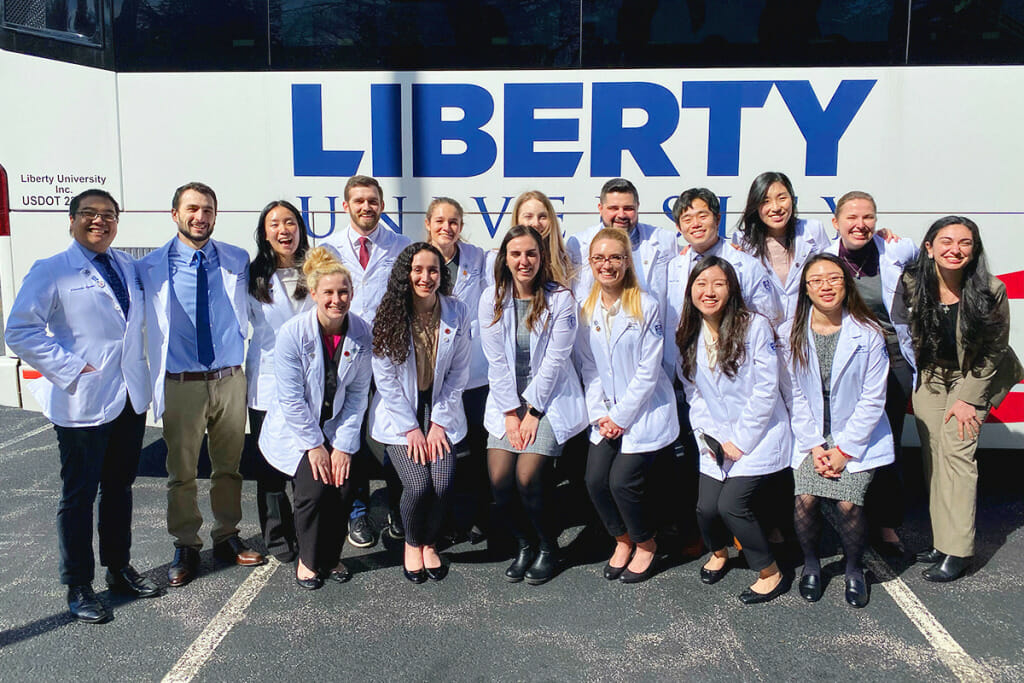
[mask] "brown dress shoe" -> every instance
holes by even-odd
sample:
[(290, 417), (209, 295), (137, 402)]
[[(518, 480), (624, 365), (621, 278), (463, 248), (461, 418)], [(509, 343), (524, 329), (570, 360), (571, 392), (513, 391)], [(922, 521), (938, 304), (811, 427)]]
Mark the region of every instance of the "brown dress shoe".
[(266, 563), (266, 558), (261, 554), (251, 549), (237, 536), (232, 536), (214, 545), (213, 551), (215, 558), (222, 562), (236, 564), (242, 566), (258, 566)]
[(183, 586), (191, 581), (197, 575), (200, 562), (199, 553), (197, 549), (190, 547), (176, 547), (174, 558), (168, 570), (168, 582), (170, 586), (175, 587)]

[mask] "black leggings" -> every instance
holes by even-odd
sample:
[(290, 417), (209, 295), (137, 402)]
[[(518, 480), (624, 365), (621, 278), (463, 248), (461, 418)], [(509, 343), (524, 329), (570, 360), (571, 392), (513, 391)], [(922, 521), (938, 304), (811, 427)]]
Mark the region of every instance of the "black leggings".
[(604, 438), (597, 444), (590, 444), (586, 469), (586, 485), (592, 501), (607, 531), (616, 538), (628, 533), (630, 540), (635, 543), (641, 543), (652, 538), (654, 534), (645, 495), (647, 472), (654, 460), (655, 453), (621, 453), (621, 438), (610, 441)]
[[(544, 472), (548, 456), (530, 453), (517, 454), (504, 449), (488, 449), (488, 467), (497, 516), (515, 538), (522, 544), (530, 544), (530, 536), (523, 519), (523, 510), (538, 539), (540, 550), (557, 550), (557, 535), (545, 505)], [(517, 498), (523, 509), (517, 504)]]

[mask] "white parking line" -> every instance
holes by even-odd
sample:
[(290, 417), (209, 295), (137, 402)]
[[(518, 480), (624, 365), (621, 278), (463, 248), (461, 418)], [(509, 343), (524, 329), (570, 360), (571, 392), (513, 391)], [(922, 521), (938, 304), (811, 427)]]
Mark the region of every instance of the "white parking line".
[[(47, 423), (31, 431), (22, 434), (16, 437), (0, 443), (0, 452), (7, 448), (48, 430), (52, 429), (52, 425), (48, 422)], [(0, 460), (6, 459), (4, 457), (0, 456)]]
[(865, 554), (865, 563), (875, 574), (881, 585), (936, 651), (940, 659), (952, 672), (960, 682), (980, 683), (994, 680), (992, 674), (980, 663), (973, 659), (942, 625), (900, 577), (896, 575), (875, 551), (869, 549)]
[(235, 625), (244, 618), (246, 609), (266, 585), (280, 564), (275, 558), (270, 557), (266, 565), (255, 568), (207, 626), (192, 643), (170, 671), (162, 679), (164, 683), (175, 683), (191, 681), (209, 659), (219, 644)]

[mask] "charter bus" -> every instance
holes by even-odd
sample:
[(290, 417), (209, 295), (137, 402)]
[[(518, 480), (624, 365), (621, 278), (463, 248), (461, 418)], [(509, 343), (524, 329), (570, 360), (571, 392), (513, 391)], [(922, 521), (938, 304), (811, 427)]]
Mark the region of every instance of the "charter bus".
[[(1012, 302), (1012, 345), (1024, 352), (1024, 199), (1018, 171), (1024, 158), (1024, 2), (1017, 0), (242, 0), (0, 0), (0, 294), (5, 313), (32, 261), (65, 248), (69, 197), (89, 187), (107, 188), (124, 207), (116, 245), (140, 256), (173, 236), (168, 204), (174, 187), (198, 179), (216, 188), (220, 202), (216, 237), (252, 249), (255, 220), (265, 202), (284, 197), (302, 208), (314, 242), (346, 226), (340, 196), (346, 177), (359, 172), (382, 180), (387, 224), (415, 238), (422, 235), (422, 212), (432, 195), (454, 196), (468, 209), (465, 237), (482, 246), (494, 246), (508, 226), (513, 197), (527, 189), (541, 189), (555, 200), (567, 235), (596, 223), (599, 186), (610, 177), (625, 176), (638, 186), (643, 221), (671, 229), (671, 200), (687, 187), (707, 185), (723, 198), (722, 233), (732, 233), (752, 178), (764, 170), (783, 170), (795, 181), (801, 215), (828, 220), (835, 197), (857, 188), (877, 197), (881, 225), (915, 241), (942, 214), (967, 214), (981, 225), (992, 270), (1005, 280)], [(1019, 387), (993, 415), (982, 437), (984, 448), (1021, 448), (1024, 442), (1024, 388)], [(4, 356), (0, 361), (0, 403), (32, 407), (21, 385), (35, 372)]]

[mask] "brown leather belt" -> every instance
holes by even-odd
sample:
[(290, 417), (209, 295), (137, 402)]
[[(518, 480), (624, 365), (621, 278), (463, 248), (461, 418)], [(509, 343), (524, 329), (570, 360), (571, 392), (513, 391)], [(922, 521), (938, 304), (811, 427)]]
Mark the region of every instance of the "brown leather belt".
[(204, 372), (187, 372), (175, 373), (167, 372), (165, 378), (181, 382), (194, 381), (212, 381), (231, 376), (242, 369), (240, 365), (236, 365), (215, 370)]

